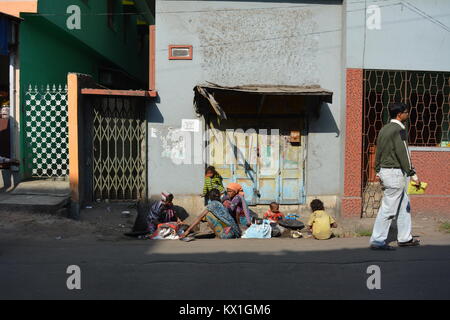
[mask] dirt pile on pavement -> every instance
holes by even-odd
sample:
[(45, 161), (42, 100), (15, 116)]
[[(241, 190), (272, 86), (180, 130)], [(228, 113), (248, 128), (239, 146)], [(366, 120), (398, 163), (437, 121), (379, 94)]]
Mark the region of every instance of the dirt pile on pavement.
[(75, 221), (62, 217), (53, 215), (35, 214), (24, 212), (2, 212), (0, 216), (0, 237), (15, 238), (52, 238), (59, 239), (80, 237), (87, 234), (95, 234), (95, 227), (91, 224), (80, 221)]
[(66, 239), (91, 239), (116, 241), (124, 238), (123, 233), (128, 231), (132, 228), (136, 214), (136, 209), (130, 208), (130, 204), (111, 205), (107, 204), (96, 204), (85, 208), (82, 212), (80, 221), (76, 221), (68, 218), (62, 215), (54, 215), (38, 214), (26, 212), (0, 212), (0, 238), (8, 238), (27, 239), (32, 238), (61, 240)]

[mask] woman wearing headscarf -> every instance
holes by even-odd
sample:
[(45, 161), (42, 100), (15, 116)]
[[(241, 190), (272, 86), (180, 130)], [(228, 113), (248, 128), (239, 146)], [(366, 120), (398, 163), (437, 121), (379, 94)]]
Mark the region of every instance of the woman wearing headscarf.
[(235, 220), (239, 224), (248, 227), (251, 225), (251, 218), (250, 211), (246, 202), (244, 195), (243, 189), (241, 185), (237, 183), (229, 183), (227, 186), (226, 196), (222, 200), (224, 205), (228, 210), (230, 214)]
[(174, 197), (172, 193), (166, 192), (162, 192), (160, 201), (154, 203), (151, 207), (149, 212), (147, 216), (148, 230), (150, 234), (156, 231), (158, 224), (170, 222), (177, 222), (181, 225), (183, 223), (177, 214), (175, 210), (172, 202)]
[(192, 229), (196, 226), (202, 221), (206, 221), (217, 237), (223, 239), (227, 239), (238, 238), (241, 236), (241, 232), (238, 226), (227, 210), (220, 201), (220, 197), (221, 193), (218, 189), (214, 189), (209, 192), (209, 197), (210, 201), (203, 212), (199, 216), (191, 226), (186, 230), (184, 234), (180, 236), (180, 240), (184, 238), (190, 233)]

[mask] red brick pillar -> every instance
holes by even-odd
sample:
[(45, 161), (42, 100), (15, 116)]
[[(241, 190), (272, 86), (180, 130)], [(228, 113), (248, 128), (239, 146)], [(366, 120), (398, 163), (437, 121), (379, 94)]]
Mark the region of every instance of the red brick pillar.
[(410, 195), (411, 207), (412, 214), (420, 214), (444, 216), (450, 217), (450, 152), (449, 148), (417, 148), (411, 147), (412, 161), (420, 180), (428, 183), (428, 187), (424, 195)]
[(362, 141), (363, 125), (362, 121), (363, 113), (363, 69), (347, 69), (346, 74), (346, 121), (344, 179), (344, 194), (342, 200), (342, 217), (360, 217), (362, 205), (361, 187), (362, 181)]

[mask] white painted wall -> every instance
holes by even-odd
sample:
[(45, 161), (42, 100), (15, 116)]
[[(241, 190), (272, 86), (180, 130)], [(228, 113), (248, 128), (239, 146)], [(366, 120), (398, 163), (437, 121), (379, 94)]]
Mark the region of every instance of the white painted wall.
[[(294, 85), (317, 84), (334, 92), (333, 104), (324, 107), (323, 118), (310, 120), (306, 187), (308, 195), (334, 195), (340, 193), (341, 149), (341, 125), (343, 118), (341, 114), (342, 74), (341, 54), (342, 32), (342, 6), (339, 1), (329, 1), (325, 4), (296, 1), (170, 1), (158, 0), (156, 7), (156, 36), (157, 40), (156, 71), (156, 85), (161, 100), (151, 107), (149, 118), (149, 132), (156, 127), (163, 136), (171, 128), (180, 128), (182, 118), (194, 118), (193, 99), (193, 89), (195, 85), (209, 81), (224, 85), (255, 84), (289, 84)], [(150, 194), (156, 194), (164, 188), (179, 194), (200, 194), (203, 182), (203, 165), (171, 165), (170, 160), (162, 157), (161, 139), (149, 137), (149, 176)], [(193, 44), (194, 52), (192, 61), (168, 61), (168, 48), (170, 44)]]
[[(347, 67), (352, 68), (379, 69), (412, 70), (439, 71), (450, 71), (450, 0), (410, 0), (406, 1), (390, 0), (367, 0), (367, 7), (364, 1), (356, 0), (347, 0)], [(381, 16), (381, 30), (369, 30), (364, 27), (366, 19), (365, 8), (375, 4), (380, 8)]]

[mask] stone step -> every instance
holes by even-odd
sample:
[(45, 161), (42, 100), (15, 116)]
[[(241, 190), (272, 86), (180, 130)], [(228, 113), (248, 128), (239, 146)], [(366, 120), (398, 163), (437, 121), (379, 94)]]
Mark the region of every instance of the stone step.
[(9, 193), (19, 195), (44, 195), (61, 196), (65, 197), (70, 196), (70, 190), (69, 181), (48, 179), (41, 180), (33, 180), (20, 182), (14, 190)]
[(69, 202), (69, 197), (60, 196), (44, 195), (32, 195), (10, 194), (0, 194), (0, 211), (23, 211), (37, 213), (45, 213), (50, 214), (57, 213), (59, 209), (65, 207)]
[(13, 190), (9, 192), (0, 193), (0, 211), (21, 211), (52, 214), (57, 213), (62, 208), (68, 205), (70, 197), (70, 191), (69, 182), (65, 180), (45, 179), (38, 179), (40, 180), (23, 181)]

